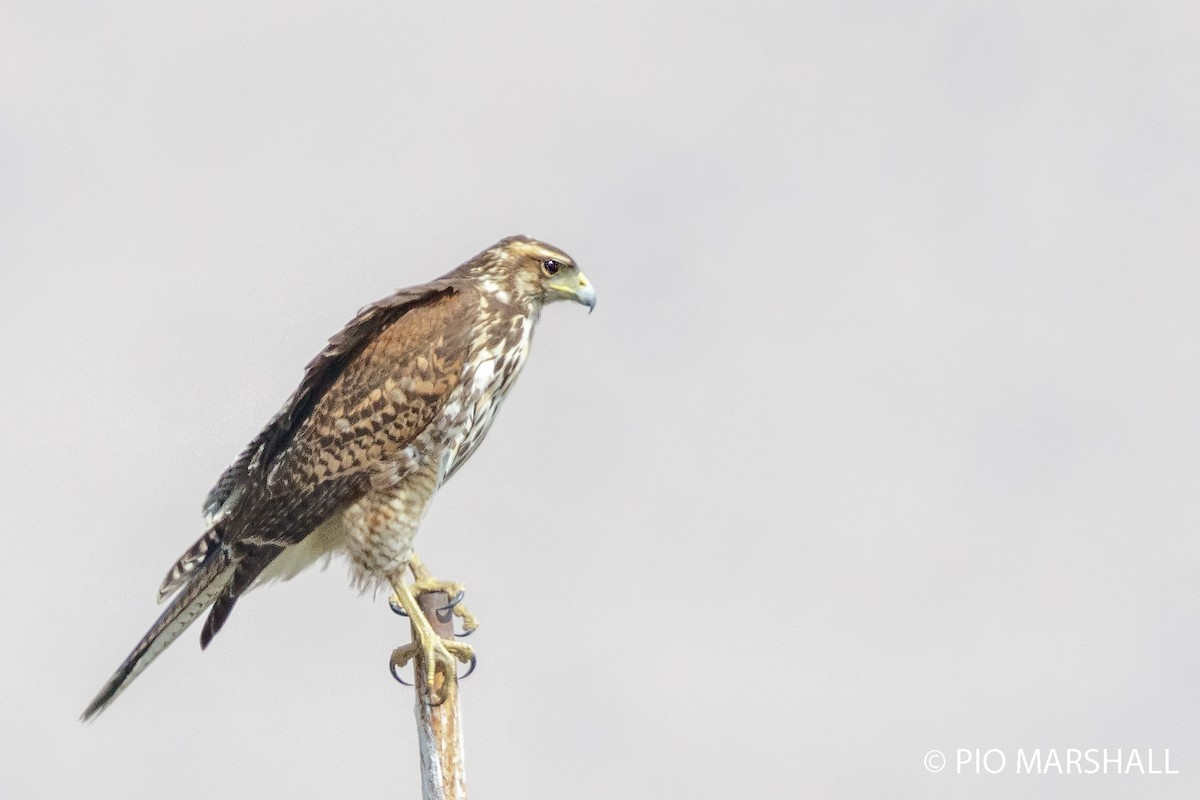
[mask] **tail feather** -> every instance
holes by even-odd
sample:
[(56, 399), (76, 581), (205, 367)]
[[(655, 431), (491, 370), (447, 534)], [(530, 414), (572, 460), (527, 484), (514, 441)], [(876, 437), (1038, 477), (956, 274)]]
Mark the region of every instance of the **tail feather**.
[(251, 558), (245, 555), (238, 558), (236, 564), (232, 569), (224, 591), (216, 599), (201, 633), (201, 648), (205, 650), (212, 639), (224, 625), (241, 595), (253, 588), (260, 579), (264, 571), (284, 549), (284, 545), (277, 542), (259, 541)]
[(216, 557), (210, 559), (195, 573), (179, 595), (175, 597), (162, 614), (101, 690), (83, 713), (81, 719), (87, 721), (100, 713), (164, 650), (190, 626), (208, 606), (214, 602), (232, 579), (233, 569), (226, 558)]
[(217, 524), (213, 524), (177, 561), (167, 574), (159, 588), (158, 601), (160, 603), (189, 581), (196, 570), (204, 566), (221, 546), (222, 534)]
[(237, 601), (238, 596), (230, 591), (224, 591), (216, 599), (202, 629), (200, 641), (201, 649), (206, 649), (214, 636), (220, 631)]

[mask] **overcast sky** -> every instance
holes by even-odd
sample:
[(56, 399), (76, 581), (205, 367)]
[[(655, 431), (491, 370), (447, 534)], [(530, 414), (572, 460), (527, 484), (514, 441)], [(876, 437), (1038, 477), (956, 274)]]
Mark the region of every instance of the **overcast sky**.
[[(436, 573), (467, 583), (480, 667), (462, 689), (469, 783), (476, 798), (1192, 798), (1200, 794), (1199, 478), (1200, 474), (1200, 12), (1196, 3), (708, 2), (230, 2), (0, 2), (0, 407), (5, 433), (0, 469), (8, 550), (0, 565), (0, 792), (3, 797), (416, 797), (419, 784), (411, 694), (388, 677), (386, 657), (408, 634), (381, 597), (358, 597), (341, 562), (246, 597), (206, 653), (190, 630), (93, 725), (76, 717), (158, 613), (154, 593), (169, 565), (202, 531), (199, 505), (211, 483), (296, 386), (303, 366), (362, 304), (441, 274), (506, 234), (534, 234), (572, 253), (598, 289), (597, 313), (557, 306), (542, 316), (531, 360), (485, 445), (437, 498), (416, 543)], [(1131, 748), (1169, 759), (1177, 775), (1015, 775), (1018, 749)], [(1008, 764), (999, 774), (957, 774), (957, 749), (1000, 750)], [(938, 774), (923, 765), (932, 749), (950, 759)]]

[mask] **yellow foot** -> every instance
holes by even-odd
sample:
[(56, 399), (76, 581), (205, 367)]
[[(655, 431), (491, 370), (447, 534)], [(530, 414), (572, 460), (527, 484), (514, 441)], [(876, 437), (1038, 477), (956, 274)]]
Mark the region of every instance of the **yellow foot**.
[[(414, 551), (410, 557), (408, 565), (414, 579), (411, 589), (416, 596), (431, 592), (444, 592), (452, 599), (448, 609), (450, 614), (462, 619), (463, 631), (460, 635), (465, 637), (474, 632), (479, 626), (479, 622), (473, 613), (460, 602), (456, 602), (464, 593), (463, 584), (443, 581), (434, 578)], [(449, 618), (441, 617), (439, 611), (439, 618), (443, 621), (449, 621)]]
[(420, 607), (416, 594), (409, 586), (398, 580), (394, 585), (396, 603), (404, 609), (412, 627), (414, 639), (413, 643), (397, 648), (392, 655), (393, 670), (402, 667), (415, 658), (417, 669), (423, 670), (425, 680), (430, 692), (436, 694), (436, 675), (440, 666), (443, 673), (443, 688), (455, 678), (458, 662), (469, 663), (474, 659), (473, 649), (464, 643), (444, 639), (437, 635)]

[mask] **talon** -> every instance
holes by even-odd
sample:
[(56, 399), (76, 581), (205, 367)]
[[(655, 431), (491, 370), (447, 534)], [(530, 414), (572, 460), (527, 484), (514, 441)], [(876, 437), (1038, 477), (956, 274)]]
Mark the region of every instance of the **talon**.
[[(429, 621), (421, 611), (412, 587), (399, 582), (392, 587), (396, 590), (394, 608), (396, 604), (401, 606), (409, 620), (415, 641), (394, 651), (393, 662), (394, 667), (402, 666), (415, 657), (418, 666), (424, 669), (424, 676), (431, 693), (431, 699), (435, 697), (436, 676), (439, 666), (448, 680), (457, 674), (457, 661), (466, 663), (475, 659), (471, 646), (451, 640), (443, 640), (433, 629)], [(461, 598), (461, 589), (455, 595), (455, 600), (443, 610), (452, 615), (465, 613), (456, 604)], [(393, 668), (393, 676), (400, 680)]]
[(467, 674), (473, 671), (476, 658), (472, 648), (464, 644), (435, 638), (431, 647), (421, 647), (421, 657), (417, 663), (424, 663), (426, 673), (425, 678), (429, 687), (434, 687), (436, 683), (436, 674), (440, 665), (445, 675), (450, 673), (452, 669), (457, 679), (457, 662), (472, 664)]
[(470, 659), (469, 667), (465, 673), (457, 678), (457, 680), (462, 681), (471, 675), (475, 669), (477, 664), (477, 658), (472, 652)]
[(465, 590), (460, 589), (447, 605), (437, 608), (435, 612), (437, 618), (439, 622), (444, 623), (450, 622), (456, 612), (456, 608), (462, 600), (465, 594)]
[[(444, 592), (452, 597), (448, 604), (437, 608), (435, 612), (436, 618), (441, 623), (449, 623), (454, 615), (463, 620), (463, 633), (458, 635), (467, 636), (479, 627), (478, 619), (461, 603), (465, 594), (465, 588), (460, 584), (437, 580), (431, 577), (422, 565), (414, 569), (414, 574), (420, 574), (420, 578), (408, 587), (415, 596), (436, 592)], [(410, 569), (415, 567), (410, 564)]]
[(463, 628), (462, 632), (455, 634), (460, 637), (468, 637), (478, 629), (479, 623), (477, 619), (465, 606), (459, 605), (455, 605), (452, 609), (452, 614), (459, 617), (463, 622)]
[(408, 617), (408, 613), (404, 609), (395, 596), (389, 598), (389, 605), (392, 612), (403, 617)]
[(402, 668), (415, 656), (415, 648), (411, 645), (405, 645), (394, 650), (389, 660), (389, 669), (393, 678), (402, 685), (410, 687), (415, 685), (408, 682), (401, 677), (397, 670)]

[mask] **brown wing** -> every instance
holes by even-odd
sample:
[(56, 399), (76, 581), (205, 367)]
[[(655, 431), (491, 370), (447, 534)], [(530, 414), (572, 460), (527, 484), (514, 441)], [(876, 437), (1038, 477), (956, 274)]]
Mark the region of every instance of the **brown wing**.
[(301, 384), (280, 410), (221, 476), (206, 498), (203, 509), (210, 522), (239, 489), (244, 489), (253, 474), (263, 475), (309, 413), (321, 395), (341, 373), (345, 367), (373, 336), (415, 306), (455, 291), (455, 281), (444, 278), (420, 286), (402, 289), (385, 299), (364, 307), (345, 328), (329, 340), (327, 346), (307, 365)]
[(280, 410), (225, 471), (206, 498), (203, 509), (210, 527), (178, 560), (168, 572), (159, 590), (160, 602), (182, 586), (204, 564), (211, 558), (228, 538), (229, 521), (245, 509), (254, 495), (259, 494), (267, 474), (322, 396), (374, 337), (411, 310), (455, 292), (458, 282), (447, 276), (430, 283), (397, 291), (393, 295), (363, 308), (306, 367), (301, 384)]
[(459, 380), (470, 344), (475, 304), (470, 296), (449, 285), (396, 308), (383, 303), (368, 307), (309, 365), (301, 386), (260, 437), (257, 452), (244, 461), (245, 477), (225, 484), (234, 502), (220, 513), (217, 523), (221, 545), (232, 558), (235, 573), (224, 593), (216, 600), (200, 640), (204, 646), (219, 629), (238, 598), (283, 549), (302, 540), (332, 514), (361, 497), (369, 488), (371, 476), (387, 468), (432, 422)]

